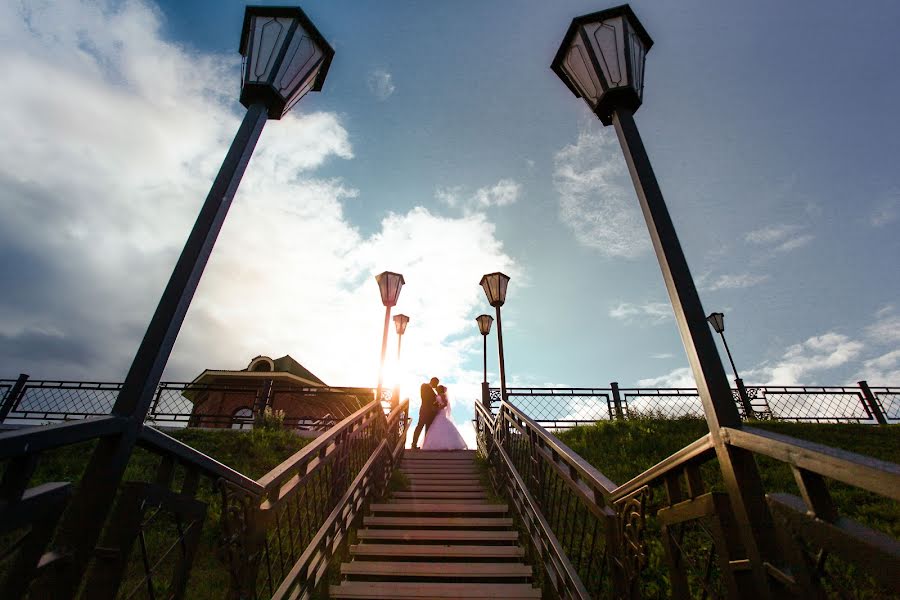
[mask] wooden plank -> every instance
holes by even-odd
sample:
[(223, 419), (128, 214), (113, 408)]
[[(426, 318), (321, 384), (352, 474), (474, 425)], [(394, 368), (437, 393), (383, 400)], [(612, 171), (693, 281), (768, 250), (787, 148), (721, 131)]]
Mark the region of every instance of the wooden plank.
[(532, 567), (521, 563), (502, 563), (480, 562), (476, 563), (458, 562), (452, 563), (385, 561), (356, 561), (340, 565), (342, 575), (361, 576), (390, 576), (395, 578), (418, 577), (425, 577), (442, 579), (451, 578), (523, 578), (532, 576)]
[(469, 499), (478, 500), (487, 499), (487, 493), (483, 491), (418, 491), (416, 492), (396, 492), (392, 494), (392, 499), (413, 499), (417, 498), (424, 499), (446, 499), (450, 500), (459, 499)]
[(424, 484), (411, 485), (403, 491), (484, 491), (485, 488), (481, 485), (471, 484), (461, 484), (457, 485), (452, 483), (447, 484), (441, 483), (429, 484)]
[(357, 535), (360, 540), (381, 540), (447, 542), (474, 542), (478, 541), (489, 542), (514, 542), (518, 540), (519, 534), (515, 531), (465, 530), (459, 530), (397, 529), (361, 529), (357, 531)]
[(467, 460), (474, 461), (475, 457), (475, 450), (451, 451), (427, 451), (406, 449), (404, 452), (403, 457), (404, 460), (412, 459), (435, 460)]
[(423, 502), (421, 503), (401, 504), (372, 504), (370, 508), (372, 513), (395, 513), (400, 512), (404, 513), (415, 512), (440, 513), (486, 513), (505, 514), (508, 510), (507, 504), (472, 504), (461, 502), (449, 503), (451, 502), (431, 502), (427, 503)]
[(345, 582), (338, 586), (330, 586), (329, 593), (331, 599), (379, 599), (389, 600), (414, 599), (418, 600), (457, 599), (483, 600), (501, 598), (508, 600), (528, 600), (541, 598), (541, 591), (527, 584), (438, 583), (419, 583), (407, 582), (403, 583), (385, 582)]
[(479, 476), (481, 472), (477, 469), (469, 467), (458, 467), (424, 466), (409, 467), (401, 466), (400, 471), (401, 473), (410, 474), (433, 474), (452, 473), (465, 474), (475, 476)]
[(350, 553), (355, 556), (416, 557), (445, 558), (471, 558), (475, 559), (490, 558), (512, 558), (524, 556), (524, 550), (521, 546), (503, 545), (445, 545), (423, 544), (385, 544), (366, 543), (350, 545)]
[(487, 528), (504, 528), (513, 526), (513, 518), (499, 517), (480, 517), (476, 516), (468, 517), (386, 517), (366, 516), (363, 521), (366, 527), (401, 527), (406, 529), (413, 528), (444, 528), (448, 527), (478, 529), (483, 530)]

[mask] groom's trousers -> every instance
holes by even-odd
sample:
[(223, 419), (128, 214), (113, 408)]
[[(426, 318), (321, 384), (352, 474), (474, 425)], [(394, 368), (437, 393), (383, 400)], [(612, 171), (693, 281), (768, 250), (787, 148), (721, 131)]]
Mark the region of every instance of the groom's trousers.
[(418, 439), (420, 435), (423, 428), (426, 428), (426, 434), (428, 424), (420, 417), (419, 421), (415, 427), (412, 442), (412, 447), (414, 448), (418, 447)]

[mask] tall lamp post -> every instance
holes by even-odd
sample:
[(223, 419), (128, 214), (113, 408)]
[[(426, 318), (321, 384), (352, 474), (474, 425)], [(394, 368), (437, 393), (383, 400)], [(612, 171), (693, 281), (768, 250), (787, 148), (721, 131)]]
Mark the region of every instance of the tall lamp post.
[[(407, 315), (399, 314), (393, 317), (394, 324), (398, 339), (397, 350), (397, 356), (398, 366), (400, 359), (402, 338), (409, 322), (409, 318)], [(399, 382), (395, 382), (395, 386), (393, 392), (391, 402), (393, 407), (399, 405), (400, 393), (400, 386)]]
[(501, 308), (505, 301), (508, 283), (510, 279), (507, 275), (499, 272), (495, 272), (483, 276), (480, 282), (489, 303), (496, 311), (500, 381), (501, 397), (502, 401), (507, 401), (505, 366), (502, 333)]
[[(382, 344), (381, 349), (376, 398), (381, 401), (383, 381), (383, 375), (387, 346), (387, 342), (389, 329), (391, 308), (396, 305), (402, 287), (405, 283), (403, 276), (397, 273), (386, 271), (374, 277), (379, 287), (382, 301), (385, 308), (385, 313)], [(399, 355), (399, 343), (398, 345), (398, 357)]]
[(755, 413), (749, 400), (743, 380), (739, 376), (731, 353), (724, 334), (724, 314), (720, 312), (714, 312), (707, 316), (707, 320), (716, 332), (720, 335), (733, 371), (735, 379), (734, 380), (738, 390), (739, 397), (746, 415), (748, 419), (755, 419)]
[(746, 597), (771, 598), (765, 564), (778, 556), (771, 516), (768, 511), (757, 465), (751, 452), (724, 443), (721, 427), (741, 428), (741, 421), (704, 312), (677, 235), (633, 116), (643, 101), (645, 57), (653, 42), (628, 5), (624, 5), (574, 18), (550, 67), (577, 97), (583, 98), (604, 125), (614, 125), (646, 221), (704, 409), (726, 486), (751, 569), (735, 574)]
[(482, 394), (482, 403), (490, 412), (490, 396), (489, 385), (487, 379), (487, 355), (486, 340), (491, 328), (494, 318), (486, 314), (481, 314), (476, 319), (479, 330), (483, 338), (483, 371)]
[(308, 91), (321, 91), (334, 51), (300, 8), (247, 6), (245, 13), (239, 48), (243, 61), (240, 101), (248, 110), (229, 149), (169, 280), (115, 402), (111, 415), (123, 419), (124, 425), (119, 433), (100, 438), (60, 528), (59, 542), (68, 552), (72, 562), (54, 585), (54, 598), (68, 598), (74, 596), (80, 578), (93, 552), (155, 391), (232, 200), (266, 121), (281, 119)]

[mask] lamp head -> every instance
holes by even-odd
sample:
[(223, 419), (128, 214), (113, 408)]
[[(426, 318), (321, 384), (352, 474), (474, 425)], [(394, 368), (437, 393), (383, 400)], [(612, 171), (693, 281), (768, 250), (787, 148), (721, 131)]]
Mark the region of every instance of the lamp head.
[(712, 326), (715, 331), (720, 334), (724, 332), (724, 314), (720, 312), (712, 312), (707, 318), (707, 320)]
[(501, 307), (505, 302), (507, 288), (510, 277), (500, 272), (495, 272), (483, 276), (480, 282), (490, 305), (494, 307)]
[(375, 276), (376, 281), (379, 287), (383, 304), (386, 308), (395, 306), (399, 297), (400, 290), (405, 283), (403, 275), (396, 273), (387, 271)]
[(476, 319), (481, 335), (486, 336), (490, 333), (491, 328), (493, 320), (494, 320), (492, 316), (485, 314), (481, 314)]

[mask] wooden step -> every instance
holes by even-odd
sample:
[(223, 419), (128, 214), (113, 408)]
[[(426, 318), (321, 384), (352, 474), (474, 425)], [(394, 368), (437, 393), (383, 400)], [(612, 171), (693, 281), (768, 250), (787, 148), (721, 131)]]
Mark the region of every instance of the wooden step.
[(473, 483), (438, 483), (421, 483), (408, 486), (404, 491), (485, 491), (485, 486)]
[(391, 540), (415, 542), (513, 542), (518, 541), (519, 533), (514, 531), (466, 530), (406, 529), (361, 529), (356, 532), (359, 540)]
[(398, 499), (446, 499), (450, 500), (459, 499), (483, 500), (488, 498), (487, 492), (481, 491), (459, 491), (454, 490), (450, 491), (434, 491), (394, 492), (391, 497), (395, 500)]
[(479, 474), (475, 473), (469, 473), (449, 471), (425, 472), (413, 473), (400, 471), (409, 479), (412, 480), (431, 480), (436, 479), (459, 480), (469, 480), (480, 481), (481, 479)]
[(388, 544), (365, 543), (350, 545), (350, 553), (355, 556), (368, 557), (376, 556), (393, 557), (440, 558), (446, 559), (453, 558), (470, 558), (474, 559), (493, 558), (511, 558), (524, 556), (524, 551), (522, 547), (509, 545), (461, 545), (409, 544)]
[(528, 584), (501, 584), (463, 583), (364, 582), (345, 582), (338, 586), (330, 586), (329, 593), (331, 599), (354, 599), (401, 600), (410, 599), (419, 600), (442, 599), (461, 599), (480, 600), (502, 598), (506, 600), (520, 600), (541, 599), (541, 591)]
[(378, 561), (355, 561), (350, 563), (342, 563), (341, 568), (341, 574), (347, 576), (391, 577), (396, 578), (420, 578), (445, 579), (452, 578), (456, 579), (509, 578), (527, 578), (532, 576), (532, 567), (521, 563), (492, 563), (488, 562), (470, 563), (462, 562), (450, 563), (428, 562)]
[(451, 467), (453, 468), (429, 467), (404, 467), (400, 466), (400, 472), (406, 475), (420, 475), (443, 474), (453, 473), (451, 474), (466, 475), (476, 477), (480, 477), (480, 471), (473, 468)]
[(428, 476), (418, 475), (406, 476), (410, 485), (436, 484), (453, 485), (482, 485), (481, 479), (468, 476), (458, 477), (452, 475), (438, 475), (437, 474)]
[(464, 460), (475, 461), (475, 450), (447, 451), (429, 451), (406, 449), (403, 454), (403, 460), (419, 459), (422, 460)]
[(513, 518), (503, 517), (406, 517), (384, 516), (365, 516), (363, 522), (365, 527), (387, 527), (408, 529), (415, 528), (435, 528), (462, 528), (482, 530), (493, 528), (508, 528), (513, 526)]
[(369, 507), (372, 513), (411, 513), (409, 512), (436, 514), (436, 513), (447, 514), (485, 513), (501, 515), (507, 513), (509, 507), (505, 504), (482, 504), (459, 502), (418, 502), (405, 504), (373, 504)]

